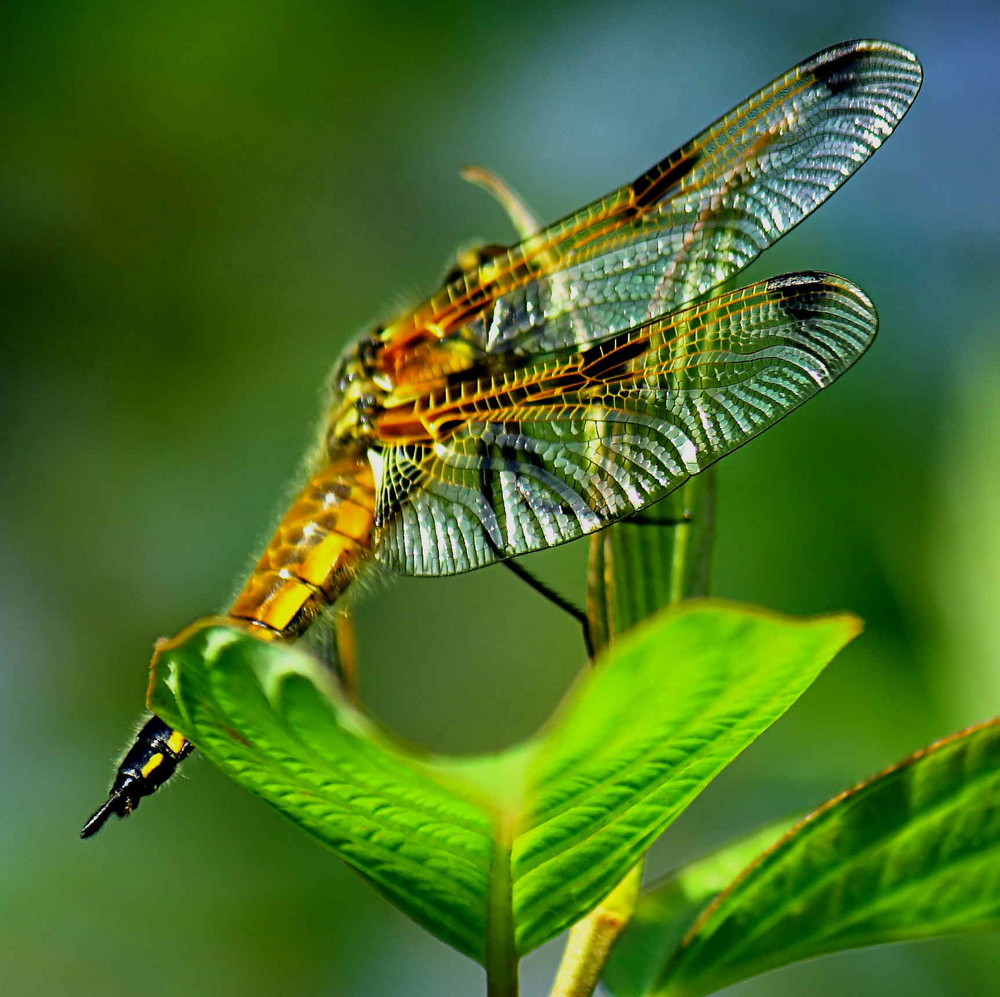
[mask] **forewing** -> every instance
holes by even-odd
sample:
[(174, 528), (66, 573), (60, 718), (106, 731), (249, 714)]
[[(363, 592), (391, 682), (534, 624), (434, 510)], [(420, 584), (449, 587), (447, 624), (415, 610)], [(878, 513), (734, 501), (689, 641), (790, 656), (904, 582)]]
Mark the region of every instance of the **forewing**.
[(755, 94), (632, 183), (578, 211), (456, 280), (431, 300), (385, 331), (385, 360), (399, 380), (418, 384), (425, 374), (417, 354), (407, 354), (407, 346), (430, 329), (440, 339), (458, 331), (487, 354), (525, 356), (592, 341), (636, 325), (697, 298), (740, 270), (837, 190), (885, 140), (909, 108), (921, 85), (921, 68), (912, 53), (880, 40), (839, 44), (812, 57)]
[(382, 450), (376, 515), (379, 559), (397, 572), (416, 575), (453, 574), (581, 537), (655, 502), (696, 473), (765, 430), (837, 378), (869, 346), (878, 325), (874, 308), (863, 292), (842, 278), (814, 272), (778, 277), (693, 306), (574, 351), (532, 358), (503, 376), (459, 382), (415, 402), (409, 415), (408, 442)]

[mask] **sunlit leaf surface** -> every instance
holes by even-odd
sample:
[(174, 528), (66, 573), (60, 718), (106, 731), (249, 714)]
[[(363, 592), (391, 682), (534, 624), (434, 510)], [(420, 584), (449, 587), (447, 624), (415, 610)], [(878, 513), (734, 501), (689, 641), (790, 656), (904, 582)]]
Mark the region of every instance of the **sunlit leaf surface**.
[(446, 942), (488, 965), (514, 959), (557, 934), (601, 900), (644, 851), (718, 772), (791, 705), (858, 628), (850, 616), (800, 621), (719, 603), (698, 603), (666, 612), (619, 641), (603, 666), (588, 673), (545, 730), (530, 741), (500, 755), (473, 759), (430, 758), (397, 743), (341, 697), (321, 664), (300, 650), (264, 643), (225, 627), (199, 631), (182, 646), (161, 655), (152, 706), (226, 772), (332, 848), (405, 912)]
[[(692, 997), (709, 993), (744, 978), (790, 962), (848, 948), (1000, 925), (1000, 723), (999, 719), (940, 742), (880, 776), (830, 801), (800, 824), (731, 883), (699, 919), (679, 948), (675, 948), (679, 907), (664, 906), (677, 883), (669, 882), (642, 901), (636, 934), (623, 936), (610, 977), (617, 997), (655, 994)], [(651, 943), (659, 908), (661, 945)]]
[(797, 818), (788, 818), (768, 825), (702, 858), (673, 871), (647, 888), (622, 939), (614, 950), (602, 978), (615, 997), (639, 997), (652, 991), (658, 974), (663, 968), (664, 954), (673, 952), (701, 913), (733, 880), (749, 863), (771, 846), (797, 822)]

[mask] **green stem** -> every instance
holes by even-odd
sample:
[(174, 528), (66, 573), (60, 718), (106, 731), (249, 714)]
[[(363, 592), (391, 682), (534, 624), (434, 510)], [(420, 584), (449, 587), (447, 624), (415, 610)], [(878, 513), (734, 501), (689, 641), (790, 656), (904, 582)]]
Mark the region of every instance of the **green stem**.
[(487, 949), (486, 953), (487, 997), (519, 997), (518, 961), (513, 944), (513, 933), (510, 915), (512, 903), (511, 850), (513, 835), (502, 819), (497, 823), (491, 860), (489, 899), (487, 914)]

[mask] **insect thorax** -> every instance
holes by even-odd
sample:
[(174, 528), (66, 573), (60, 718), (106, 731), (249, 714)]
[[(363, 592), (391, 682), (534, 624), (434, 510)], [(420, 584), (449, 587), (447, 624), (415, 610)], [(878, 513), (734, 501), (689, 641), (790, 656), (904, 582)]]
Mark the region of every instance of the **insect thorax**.
[(376, 359), (379, 347), (380, 328), (376, 328), (372, 333), (351, 344), (336, 366), (332, 379), (332, 396), (328, 419), (327, 448), (329, 452), (341, 452), (351, 444), (364, 444), (372, 440), (374, 419), (383, 407), (386, 396), (393, 386), (383, 376), (376, 373)]

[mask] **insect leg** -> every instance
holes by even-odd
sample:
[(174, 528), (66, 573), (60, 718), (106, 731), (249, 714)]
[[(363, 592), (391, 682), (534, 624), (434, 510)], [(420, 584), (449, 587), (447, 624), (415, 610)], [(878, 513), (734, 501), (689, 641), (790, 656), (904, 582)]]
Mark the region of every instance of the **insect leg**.
[(583, 632), (583, 637), (588, 658), (593, 658), (595, 653), (591, 635), (589, 622), (586, 613), (513, 560), (507, 559), (499, 562), (546, 599), (568, 614), (580, 624)]
[(640, 514), (633, 515), (621, 521), (622, 523), (630, 525), (671, 526), (677, 526), (690, 524), (693, 519), (691, 513), (686, 513), (679, 517), (667, 517), (647, 516)]

